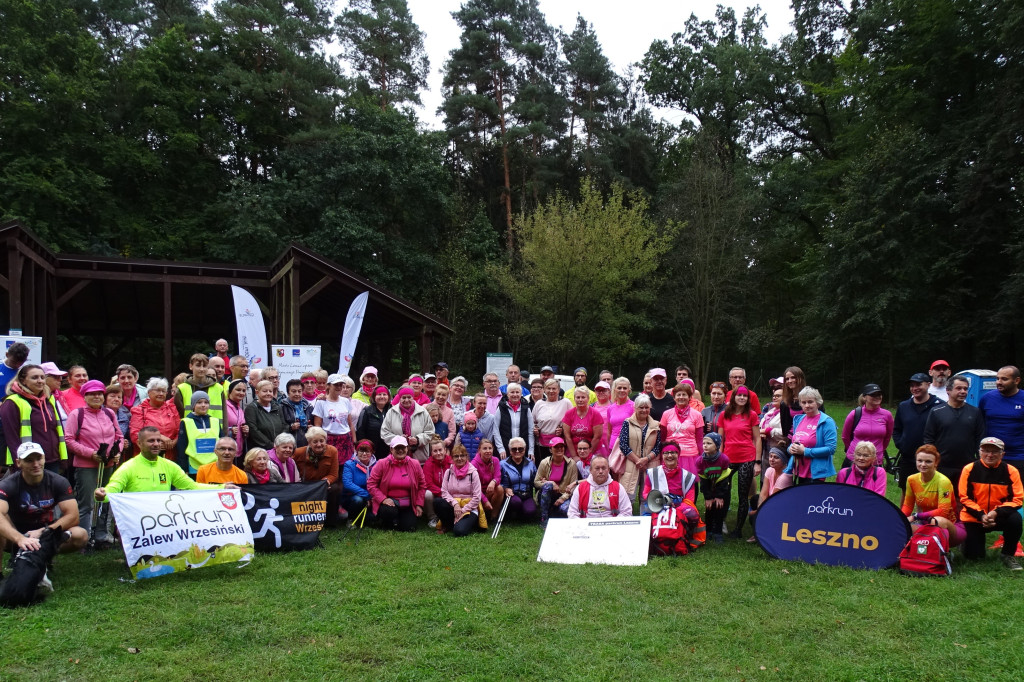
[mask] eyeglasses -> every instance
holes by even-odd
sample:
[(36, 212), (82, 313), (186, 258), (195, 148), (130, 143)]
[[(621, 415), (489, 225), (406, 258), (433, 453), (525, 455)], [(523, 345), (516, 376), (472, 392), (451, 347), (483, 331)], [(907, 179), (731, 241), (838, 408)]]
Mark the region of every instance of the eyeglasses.
[(513, 447), (509, 449), (512, 452), (525, 452), (526, 449), (523, 447)]

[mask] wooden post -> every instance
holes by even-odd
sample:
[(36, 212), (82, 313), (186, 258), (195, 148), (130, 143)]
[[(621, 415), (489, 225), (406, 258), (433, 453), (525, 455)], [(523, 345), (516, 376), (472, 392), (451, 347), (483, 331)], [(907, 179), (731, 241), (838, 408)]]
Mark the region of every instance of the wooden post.
[(22, 284), (21, 277), (22, 273), (23, 257), (18, 251), (16, 242), (12, 240), (8, 244), (8, 279), (9, 285), (8, 289), (9, 307), (9, 328), (23, 328), (22, 305)]
[(402, 372), (401, 383), (403, 383), (407, 380), (410, 373), (410, 338), (405, 338), (401, 340), (401, 366)]
[(173, 381), (172, 370), (173, 363), (172, 307), (172, 283), (164, 281), (163, 286), (164, 310), (163, 320), (164, 324), (164, 372), (169, 382)]
[(431, 328), (424, 326), (421, 332), (418, 347), (419, 351), (420, 367), (421, 371), (427, 371), (431, 366), (432, 345), (433, 333)]

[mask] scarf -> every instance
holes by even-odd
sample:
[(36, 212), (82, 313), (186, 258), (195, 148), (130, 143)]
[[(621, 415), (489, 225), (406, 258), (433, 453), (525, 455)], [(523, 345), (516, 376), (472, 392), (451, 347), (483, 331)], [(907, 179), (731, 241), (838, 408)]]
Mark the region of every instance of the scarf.
[(255, 471), (251, 471), (250, 473), (258, 484), (265, 484), (269, 482), (271, 473), (269, 468), (261, 474)]
[[(408, 408), (402, 407), (399, 401), (399, 408), (402, 420), (402, 430), (404, 435), (408, 437), (412, 436), (411, 429), (412, 431), (411, 420), (416, 408), (415, 402)], [(412, 396), (414, 393), (410, 388), (403, 388), (398, 392), (397, 397), (400, 401), (403, 396), (408, 395)]]
[(137, 389), (137, 384), (132, 389), (131, 393), (123, 393), (123, 404), (128, 406), (130, 410), (130, 408), (134, 406), (135, 400), (138, 392)]
[(691, 409), (688, 403), (684, 408), (681, 408), (677, 405), (674, 406), (675, 413), (680, 422), (685, 422), (689, 417), (690, 411)]
[(468, 474), (470, 467), (470, 463), (467, 459), (467, 462), (463, 465), (461, 467), (453, 463), (451, 467), (451, 472), (459, 479), (464, 478)]

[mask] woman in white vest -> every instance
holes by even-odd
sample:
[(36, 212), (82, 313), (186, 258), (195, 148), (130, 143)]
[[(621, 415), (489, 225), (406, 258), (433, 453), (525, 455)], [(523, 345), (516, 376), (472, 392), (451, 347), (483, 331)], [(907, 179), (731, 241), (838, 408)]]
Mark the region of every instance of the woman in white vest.
[(658, 490), (672, 500), (672, 506), (677, 507), (686, 499), (695, 503), (697, 477), (693, 473), (678, 467), (679, 455), (678, 445), (669, 442), (662, 449), (661, 454), (664, 464), (647, 470), (645, 474), (645, 479), (642, 496), (642, 512), (645, 516), (650, 514), (646, 501), (649, 494), (654, 490)]

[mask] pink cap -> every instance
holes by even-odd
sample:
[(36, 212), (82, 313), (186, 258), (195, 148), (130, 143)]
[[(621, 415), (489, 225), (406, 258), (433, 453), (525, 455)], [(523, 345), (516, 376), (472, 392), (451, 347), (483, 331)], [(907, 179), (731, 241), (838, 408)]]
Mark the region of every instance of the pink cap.
[(649, 373), (652, 378), (659, 376), (667, 379), (667, 374), (665, 369), (659, 367), (657, 368), (652, 368)]
[(399, 435), (392, 438), (389, 444), (390, 447), (393, 448), (397, 446), (408, 446), (408, 440), (403, 436)]
[(360, 380), (368, 374), (372, 374), (377, 377), (378, 373), (377, 368), (370, 366), (365, 366), (360, 376)]
[(611, 390), (611, 388), (610, 384), (606, 381), (600, 381), (596, 384), (595, 389), (604, 389)]
[(45, 375), (54, 376), (64, 376), (68, 374), (66, 371), (60, 370), (56, 363), (52, 362), (45, 362), (40, 365), (41, 369), (43, 370)]
[(97, 392), (103, 393), (107, 387), (99, 380), (90, 380), (85, 383), (80, 391), (81, 395)]
[(556, 445), (565, 445), (565, 440), (560, 437), (555, 437), (550, 440), (549, 447), (552, 447)]

